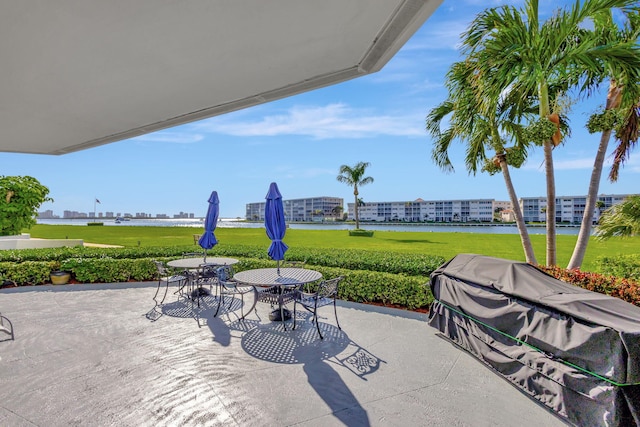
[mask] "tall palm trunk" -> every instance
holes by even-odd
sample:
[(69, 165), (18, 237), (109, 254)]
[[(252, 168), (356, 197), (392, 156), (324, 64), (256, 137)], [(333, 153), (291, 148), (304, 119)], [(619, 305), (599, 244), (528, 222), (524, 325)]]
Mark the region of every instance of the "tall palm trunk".
[[(597, 201), (597, 195), (606, 153), (611, 134), (611, 130), (606, 130), (602, 133), (589, 185), (581, 226), (572, 256), (567, 267), (569, 269), (575, 269), (580, 268), (584, 258), (591, 233), (593, 214), (595, 210)], [(605, 110), (611, 110), (619, 107), (622, 99), (622, 87), (617, 86), (616, 81), (612, 79), (609, 86)]]
[(356, 225), (356, 229), (359, 229), (359, 223), (358, 204), (358, 197), (359, 193), (357, 187), (357, 185), (354, 185), (354, 196), (355, 200), (354, 209), (355, 219)]
[(517, 226), (521, 240), (522, 246), (525, 254), (526, 262), (533, 265), (537, 265), (537, 262), (529, 235), (524, 220), (521, 208), (520, 207), (510, 175), (509, 169), (504, 154), (499, 156), (501, 169), (514, 212)]
[(551, 141), (545, 141), (544, 145), (547, 186), (547, 200), (546, 223), (546, 265), (551, 266), (556, 265), (556, 205), (555, 182), (554, 170), (552, 154), (552, 145)]
[[(544, 141), (544, 150), (547, 198), (546, 225), (546, 265), (551, 266), (556, 265), (556, 209), (555, 178), (552, 152), (553, 146), (551, 139)], [(546, 118), (550, 115), (548, 87), (545, 81), (539, 84), (539, 102), (540, 100), (539, 112), (541, 118)]]

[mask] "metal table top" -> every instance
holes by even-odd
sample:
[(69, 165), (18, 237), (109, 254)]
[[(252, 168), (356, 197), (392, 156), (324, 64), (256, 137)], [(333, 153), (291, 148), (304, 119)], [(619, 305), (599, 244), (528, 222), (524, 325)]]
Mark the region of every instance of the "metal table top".
[(239, 272), (234, 275), (234, 279), (240, 282), (257, 286), (292, 285), (298, 285), (312, 282), (322, 278), (322, 274), (317, 271), (300, 268), (280, 268), (278, 273), (278, 268), (263, 268), (261, 269), (256, 269)]
[(234, 258), (220, 257), (206, 257), (206, 261), (204, 257), (197, 257), (193, 258), (186, 258), (174, 260), (167, 262), (168, 266), (176, 268), (185, 268), (194, 269), (205, 263), (209, 264), (224, 265), (231, 265), (235, 264), (239, 262), (239, 260)]

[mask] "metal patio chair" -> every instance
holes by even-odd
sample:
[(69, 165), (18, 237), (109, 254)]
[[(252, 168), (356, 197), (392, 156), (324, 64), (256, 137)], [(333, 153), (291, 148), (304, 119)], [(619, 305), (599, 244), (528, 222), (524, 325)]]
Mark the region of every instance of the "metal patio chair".
[[(7, 333), (5, 334), (9, 335), (11, 340), (14, 340), (14, 333), (13, 326), (10, 320), (2, 315), (2, 313), (0, 313), (0, 332)], [(6, 320), (6, 326), (5, 323), (5, 318)]]
[(298, 303), (313, 314), (312, 322), (315, 322), (318, 333), (321, 339), (324, 339), (319, 326), (317, 312), (318, 308), (328, 305), (333, 304), (337, 327), (341, 329), (338, 321), (336, 305), (336, 300), (338, 292), (338, 288), (339, 282), (343, 280), (343, 275), (335, 278), (321, 281), (314, 292), (306, 292), (298, 291), (294, 300), (294, 322), (293, 329), (296, 329), (296, 306)]
[[(189, 291), (189, 296), (192, 301), (197, 301), (198, 307), (200, 307), (200, 299), (205, 296), (209, 295), (213, 295), (214, 287), (216, 288), (216, 296), (219, 285), (217, 274), (217, 268), (220, 267), (216, 264), (204, 263), (199, 266), (195, 273), (191, 271), (190, 273), (191, 281), (191, 285)], [(208, 291), (205, 288), (206, 286), (210, 287)]]
[[(154, 260), (153, 263), (155, 264), (158, 283), (157, 289), (153, 299), (156, 303), (155, 307), (162, 305), (167, 295), (168, 289), (170, 285), (174, 283), (178, 285), (178, 289), (182, 288), (183, 284), (187, 279), (186, 275), (180, 274), (176, 274), (171, 271), (167, 267), (164, 262)], [(158, 302), (157, 297), (161, 288), (164, 283), (165, 287), (165, 291), (162, 300)]]
[[(233, 279), (233, 270), (232, 266), (226, 265), (217, 268), (216, 272), (219, 289), (218, 307), (214, 315), (215, 318), (224, 302), (225, 295), (231, 295), (232, 299), (228, 306), (229, 310), (233, 304), (233, 296), (238, 295), (241, 297), (241, 321), (254, 309), (258, 299), (258, 293), (255, 286), (238, 282)], [(250, 309), (244, 315), (244, 294), (253, 293), (254, 297), (253, 303)]]

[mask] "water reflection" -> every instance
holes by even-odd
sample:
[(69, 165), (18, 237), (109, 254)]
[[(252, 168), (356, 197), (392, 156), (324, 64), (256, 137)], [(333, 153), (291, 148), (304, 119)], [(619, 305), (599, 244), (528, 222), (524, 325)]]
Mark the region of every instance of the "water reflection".
[[(450, 225), (371, 223), (360, 223), (363, 229), (378, 231), (421, 232), (450, 232), (496, 234), (518, 234), (517, 227), (513, 225)], [(203, 228), (204, 224), (201, 218), (193, 219), (133, 219), (119, 223), (109, 219), (98, 219), (98, 221), (103, 222), (105, 226), (150, 226), (173, 227), (188, 227)], [(353, 223), (336, 223), (332, 222), (318, 223), (294, 223), (288, 223), (289, 229), (318, 230), (349, 230), (355, 228)], [(232, 219), (221, 219), (217, 224), (217, 228), (264, 228), (264, 222), (248, 222)], [(67, 225), (85, 225), (94, 219), (37, 219), (38, 224)], [(557, 234), (572, 235), (577, 235), (579, 231), (579, 226), (558, 226), (556, 230)], [(545, 226), (527, 226), (530, 235), (542, 235), (546, 234)]]

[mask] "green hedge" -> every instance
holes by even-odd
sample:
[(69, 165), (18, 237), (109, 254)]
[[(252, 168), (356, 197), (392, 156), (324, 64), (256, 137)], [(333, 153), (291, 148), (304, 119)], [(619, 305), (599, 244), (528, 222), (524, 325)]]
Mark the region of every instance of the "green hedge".
[[(339, 285), (339, 298), (345, 300), (364, 303), (379, 303), (385, 305), (398, 305), (410, 309), (427, 308), (434, 299), (428, 286), (429, 276), (412, 276), (400, 273), (396, 274), (353, 269), (331, 267), (311, 264), (307, 263), (305, 267), (318, 271), (326, 278), (344, 276), (344, 280)], [(233, 267), (237, 272), (251, 269), (273, 267), (275, 261), (256, 259), (244, 259)]]
[(624, 278), (640, 282), (640, 254), (633, 254), (631, 255), (603, 256), (596, 258), (596, 263), (598, 271), (605, 275), (607, 275)]
[[(290, 248), (286, 254), (286, 259), (292, 261), (304, 261), (308, 264), (359, 270), (366, 270), (390, 273), (401, 273), (414, 276), (427, 276), (435, 269), (445, 262), (445, 258), (440, 256), (428, 255), (404, 254), (359, 250), (296, 248)], [(62, 261), (73, 258), (80, 258), (84, 259), (99, 258), (125, 259), (158, 258), (174, 259), (181, 257), (183, 252), (193, 252), (193, 245), (187, 246), (165, 247), (121, 248), (92, 248), (78, 247), (43, 249), (29, 249), (0, 251), (0, 261), (20, 262), (29, 261)], [(226, 256), (238, 258), (248, 258), (269, 260), (265, 246), (229, 245), (223, 247), (216, 247), (207, 253), (212, 256)]]
[(546, 272), (556, 278), (579, 287), (595, 292), (601, 293), (621, 299), (637, 306), (640, 306), (640, 284), (626, 278), (622, 278), (595, 273), (585, 272), (577, 270), (569, 270), (558, 267), (551, 267), (539, 266), (538, 268)]
[[(394, 260), (389, 254), (340, 251), (324, 254), (320, 251), (299, 251), (298, 256), (307, 261), (306, 266), (322, 273), (325, 278), (344, 276), (339, 292), (339, 298), (357, 302), (371, 302), (386, 305), (397, 305), (411, 309), (426, 308), (433, 300), (428, 285), (428, 277), (431, 271), (439, 265), (435, 265), (437, 257), (410, 257), (410, 260)], [(183, 251), (164, 248), (160, 250), (141, 249), (123, 250), (117, 255), (122, 256), (122, 251), (134, 255), (155, 255), (151, 257), (118, 258), (111, 257), (113, 250), (108, 248), (95, 251), (78, 250), (73, 247), (69, 252), (62, 250), (45, 250), (41, 253), (54, 260), (47, 261), (0, 262), (0, 278), (13, 281), (19, 285), (34, 285), (48, 283), (50, 271), (58, 269), (71, 272), (71, 280), (83, 283), (106, 283), (155, 280), (156, 270), (152, 261), (156, 259), (164, 261), (179, 258)], [(276, 264), (261, 253), (259, 258), (242, 256), (238, 254), (254, 255), (256, 248), (243, 247), (234, 251), (218, 252), (217, 255), (235, 256), (241, 261), (234, 266), (236, 271), (268, 267), (272, 267)], [(15, 259), (32, 258), (33, 253), (9, 255)], [(83, 255), (58, 261), (61, 256), (70, 254)], [(425, 262), (426, 258), (431, 264), (418, 266), (411, 264)], [(400, 271), (395, 273), (383, 269)], [(370, 270), (377, 267), (380, 271)], [(417, 276), (416, 272), (425, 272)]]
[(26, 261), (22, 263), (4, 262), (0, 262), (0, 284), (6, 280), (13, 282), (19, 285), (39, 285), (50, 282), (50, 275), (51, 271), (58, 269), (59, 263), (54, 261)]
[[(427, 308), (433, 299), (428, 286), (429, 275), (446, 260), (441, 256), (404, 254), (356, 250), (328, 250), (305, 248), (291, 248), (286, 255), (288, 261), (306, 261), (306, 266), (322, 273), (325, 278), (344, 276), (339, 295), (341, 299), (359, 302), (402, 306), (410, 309)], [(68, 248), (10, 250), (0, 251), (0, 285), (6, 280), (12, 281), (21, 286), (50, 283), (49, 272), (59, 269), (72, 272), (72, 280), (83, 283), (105, 283), (154, 280), (156, 273), (154, 259), (165, 261), (180, 258), (184, 252), (193, 252), (193, 245), (181, 247), (103, 248), (72, 247)], [(600, 268), (606, 274), (586, 273), (556, 268), (541, 268), (558, 278), (590, 290), (618, 297), (640, 306), (640, 256), (636, 255), (599, 258)], [(274, 266), (275, 262), (268, 258), (265, 248), (261, 246), (227, 245), (207, 252), (211, 256), (226, 256), (238, 258), (241, 262), (235, 266), (236, 271)]]

